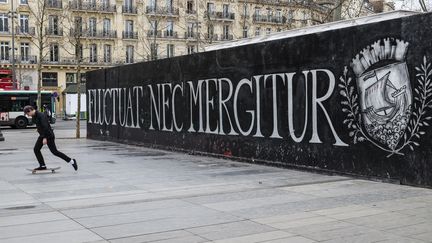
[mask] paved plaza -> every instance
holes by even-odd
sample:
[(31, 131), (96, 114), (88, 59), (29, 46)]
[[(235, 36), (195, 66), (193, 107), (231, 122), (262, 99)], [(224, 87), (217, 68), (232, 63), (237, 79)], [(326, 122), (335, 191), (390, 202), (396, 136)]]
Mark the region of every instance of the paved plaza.
[[(121, 144), (83, 139), (70, 139), (74, 134), (74, 121), (60, 121), (55, 125), (58, 149), (79, 161), (79, 171), (75, 172), (71, 166), (52, 156), (47, 148), (42, 149), (48, 166), (62, 166), (57, 174), (41, 174), (33, 175), (24, 169), (38, 166), (32, 150), (37, 135), (34, 128), (22, 130), (2, 129), (6, 141), (0, 144), (0, 242), (148, 242), (197, 243), (201, 242), (238, 243), (270, 242), (275, 243), (342, 242), (432, 242), (432, 190), (364, 180), (340, 176), (332, 176), (250, 164)], [(85, 137), (85, 127), (82, 133)]]

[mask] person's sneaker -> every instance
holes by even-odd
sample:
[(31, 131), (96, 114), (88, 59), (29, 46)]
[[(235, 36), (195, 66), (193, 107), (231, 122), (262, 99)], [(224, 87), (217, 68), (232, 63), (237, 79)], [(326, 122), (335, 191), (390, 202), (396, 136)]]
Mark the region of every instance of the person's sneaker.
[(74, 159), (72, 159), (71, 163), (72, 165), (76, 172), (78, 170), (78, 166), (76, 160)]
[(47, 169), (46, 166), (40, 166), (38, 167), (33, 169), (34, 171), (45, 170)]

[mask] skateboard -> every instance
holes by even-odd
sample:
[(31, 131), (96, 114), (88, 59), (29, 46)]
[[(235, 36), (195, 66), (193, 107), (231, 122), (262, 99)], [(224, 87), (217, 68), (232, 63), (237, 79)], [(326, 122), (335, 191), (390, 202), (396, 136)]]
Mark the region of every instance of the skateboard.
[(62, 167), (55, 167), (51, 168), (47, 167), (46, 170), (41, 170), (27, 169), (27, 170), (32, 172), (32, 174), (41, 173), (45, 173), (51, 171), (51, 173), (56, 173), (56, 170), (58, 170)]

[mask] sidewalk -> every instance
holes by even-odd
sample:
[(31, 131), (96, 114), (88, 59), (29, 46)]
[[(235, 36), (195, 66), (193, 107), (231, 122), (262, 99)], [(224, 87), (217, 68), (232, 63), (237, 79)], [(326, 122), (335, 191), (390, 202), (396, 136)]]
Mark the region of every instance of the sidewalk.
[(356, 179), (338, 176), (330, 176), (235, 162), (226, 160), (189, 155), (120, 144), (82, 139), (65, 139), (74, 135), (74, 122), (59, 122), (56, 129), (57, 147), (63, 152), (79, 161), (79, 171), (75, 172), (71, 166), (52, 156), (46, 147), (43, 151), (48, 166), (62, 166), (58, 173), (33, 175), (24, 169), (37, 166), (32, 150), (36, 135), (34, 129), (19, 130), (1, 129), (6, 140), (0, 144), (0, 242), (175, 242), (190, 243), (207, 242), (228, 243), (279, 242), (283, 243), (316, 242), (432, 242), (432, 190)]

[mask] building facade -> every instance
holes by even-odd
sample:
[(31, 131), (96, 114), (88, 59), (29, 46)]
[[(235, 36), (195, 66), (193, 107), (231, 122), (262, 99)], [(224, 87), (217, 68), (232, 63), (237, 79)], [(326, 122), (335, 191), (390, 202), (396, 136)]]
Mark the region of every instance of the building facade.
[[(16, 76), (21, 88), (37, 89), (38, 63), (42, 69), (42, 89), (56, 91), (60, 94), (70, 83), (76, 83), (77, 62), (80, 62), (81, 72), (112, 66), (189, 54), (203, 50), (204, 46), (215, 43), (263, 35), (294, 28), (311, 25), (323, 22), (328, 14), (328, 8), (311, 1), (278, 0), (122, 0), (0, 0), (0, 68), (12, 68), (12, 43), (14, 44), (16, 69)], [(59, 104), (58, 111), (62, 111), (64, 104)], [(80, 61), (76, 58), (79, 52)]]

